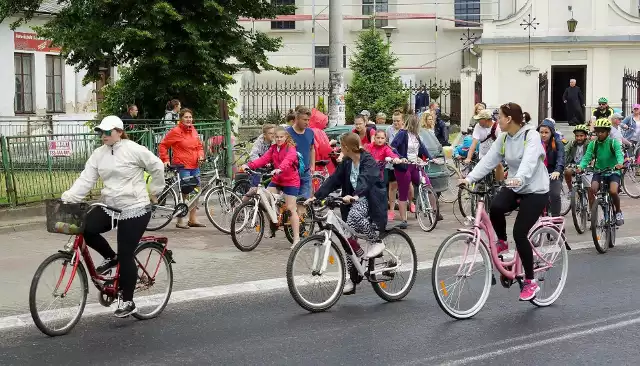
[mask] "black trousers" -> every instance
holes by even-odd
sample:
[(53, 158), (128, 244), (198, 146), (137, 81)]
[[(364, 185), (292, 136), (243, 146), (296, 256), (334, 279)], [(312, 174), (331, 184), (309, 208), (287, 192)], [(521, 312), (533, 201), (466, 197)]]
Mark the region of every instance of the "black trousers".
[(534, 279), (533, 264), (533, 251), (530, 243), (528, 239), (528, 232), (535, 224), (549, 201), (548, 194), (531, 194), (519, 195), (510, 189), (502, 188), (493, 200), (489, 211), (490, 219), (499, 240), (507, 240), (506, 223), (505, 213), (513, 211), (519, 206), (520, 208), (514, 224), (513, 232), (513, 236), (525, 273), (525, 279)]
[(133, 300), (133, 294), (137, 278), (137, 268), (134, 258), (134, 252), (137, 247), (139, 242), (143, 235), (150, 220), (151, 213), (144, 214), (144, 216), (122, 220), (114, 220), (101, 208), (97, 207), (90, 211), (87, 216), (84, 234), (84, 238), (87, 245), (95, 250), (105, 258), (115, 258), (116, 254), (105, 239), (101, 234), (108, 232), (114, 227), (118, 226), (117, 239), (117, 244), (118, 252), (117, 256), (119, 265), (120, 285), (123, 301), (129, 301)]

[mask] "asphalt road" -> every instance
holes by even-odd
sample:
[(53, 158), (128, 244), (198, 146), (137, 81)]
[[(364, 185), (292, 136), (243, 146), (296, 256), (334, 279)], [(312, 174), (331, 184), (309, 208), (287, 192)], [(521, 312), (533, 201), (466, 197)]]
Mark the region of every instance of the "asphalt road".
[(159, 318), (147, 321), (100, 316), (83, 319), (69, 335), (55, 338), (46, 337), (33, 327), (0, 332), (0, 365), (243, 365), (353, 365), (357, 364), (404, 365), (470, 364), (475, 365), (637, 365), (640, 355), (637, 339), (640, 334), (640, 291), (639, 245), (613, 248), (605, 255), (596, 254), (594, 249), (570, 252), (569, 278), (563, 294), (553, 306), (541, 309), (517, 300), (517, 287), (507, 290), (498, 285), (494, 286), (484, 309), (472, 320), (458, 321), (449, 318), (436, 305), (429, 282), (430, 271), (421, 271), (413, 291), (405, 300), (397, 303), (386, 303), (377, 297), (369, 286), (360, 286), (358, 295), (342, 297), (334, 308), (325, 313), (310, 314), (298, 307), (287, 292), (213, 299), (170, 305)]

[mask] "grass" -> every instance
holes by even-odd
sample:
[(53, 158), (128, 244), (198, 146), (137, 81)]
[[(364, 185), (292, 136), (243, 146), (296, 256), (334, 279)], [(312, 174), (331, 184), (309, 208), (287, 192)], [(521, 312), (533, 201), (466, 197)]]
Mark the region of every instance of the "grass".
[[(42, 201), (46, 199), (59, 197), (64, 191), (68, 190), (81, 173), (77, 171), (54, 171), (50, 174), (46, 171), (24, 171), (18, 170), (13, 172), (13, 178), (15, 193), (17, 201), (12, 204), (24, 204)], [(9, 194), (7, 191), (7, 175), (4, 171), (0, 171), (0, 205), (10, 205)], [(93, 189), (92, 194), (97, 194), (98, 189)]]

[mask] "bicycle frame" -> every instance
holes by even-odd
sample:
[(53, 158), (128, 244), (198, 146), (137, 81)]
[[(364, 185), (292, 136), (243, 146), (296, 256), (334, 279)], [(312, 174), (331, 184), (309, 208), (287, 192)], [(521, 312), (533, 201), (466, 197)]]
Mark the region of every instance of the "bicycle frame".
[[(467, 245), (462, 256), (462, 261), (456, 275), (459, 276), (469, 276), (477, 259), (480, 244), (486, 247), (490, 253), (493, 264), (506, 279), (513, 280), (523, 276), (522, 264), (516, 249), (514, 252), (514, 257), (510, 260), (505, 262), (498, 254), (496, 245), (494, 243), (497, 239), (494, 235), (494, 231), (488, 214), (486, 213), (484, 199), (481, 198), (478, 202), (473, 229), (459, 229), (460, 232), (467, 232), (473, 235), (474, 239), (474, 246), (473, 259), (465, 274), (463, 270), (466, 259), (469, 254), (470, 245)], [(554, 245), (558, 245), (564, 225), (564, 219), (561, 217), (540, 217), (536, 223), (531, 229), (528, 234), (529, 235), (540, 227), (553, 227), (553, 230), (557, 230), (559, 234), (555, 240)], [(545, 265), (534, 268), (534, 273), (542, 271), (552, 267), (552, 263), (544, 259), (538, 252), (536, 248), (532, 245), (534, 256), (543, 260)], [(482, 238), (482, 231), (486, 234), (489, 240), (488, 247)]]

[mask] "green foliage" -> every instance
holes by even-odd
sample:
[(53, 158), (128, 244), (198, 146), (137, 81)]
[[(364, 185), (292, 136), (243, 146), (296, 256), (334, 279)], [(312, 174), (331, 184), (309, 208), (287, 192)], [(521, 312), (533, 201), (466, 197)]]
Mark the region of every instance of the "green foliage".
[(326, 111), (326, 107), (324, 101), (324, 97), (320, 96), (319, 98), (318, 96), (318, 101), (316, 107), (317, 110), (325, 114), (327, 113)]
[(429, 89), (429, 96), (432, 101), (436, 101), (441, 95), (441, 90), (439, 86), (437, 85), (432, 85)]
[[(275, 70), (291, 75), (297, 70), (290, 67), (277, 67), (269, 64), (267, 54), (282, 48), (281, 38), (272, 38), (264, 33), (251, 30), (238, 21), (238, 17), (269, 18), (282, 11), (268, 1), (242, 0), (195, 0), (191, 1), (177, 0), (66, 0), (61, 2), (62, 10), (42, 27), (34, 28), (40, 37), (51, 39), (54, 45), (60, 46), (68, 64), (87, 71), (84, 84), (100, 79), (100, 68), (123, 65), (119, 81), (105, 89), (105, 100), (101, 107), (105, 113), (123, 113), (127, 103), (138, 104), (141, 118), (162, 118), (167, 100), (175, 98), (181, 100), (183, 106), (193, 108), (197, 118), (215, 117), (219, 99), (231, 100), (225, 89), (235, 81), (231, 76), (245, 68), (258, 73), (264, 70)], [(0, 0), (0, 20), (14, 15), (20, 18), (11, 25), (16, 26), (30, 19), (43, 0)]]
[(384, 40), (380, 32), (374, 28), (360, 34), (359, 38), (356, 42), (357, 51), (350, 60), (350, 64), (353, 71), (353, 78), (345, 96), (347, 123), (351, 123), (356, 113), (364, 109), (377, 112), (383, 112), (390, 116), (396, 108), (401, 108), (407, 104), (409, 93), (403, 90), (403, 86), (395, 66), (398, 59), (389, 52), (389, 46)]

